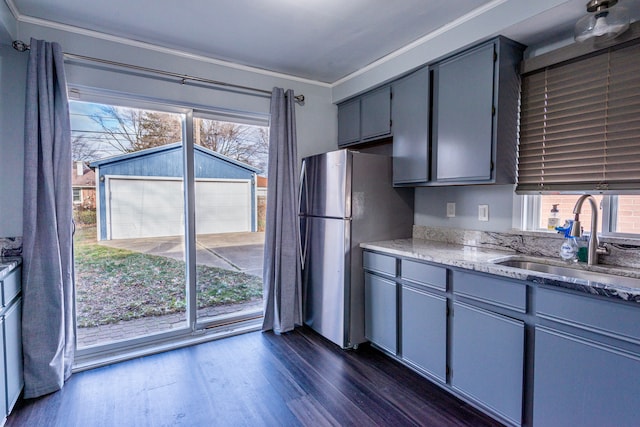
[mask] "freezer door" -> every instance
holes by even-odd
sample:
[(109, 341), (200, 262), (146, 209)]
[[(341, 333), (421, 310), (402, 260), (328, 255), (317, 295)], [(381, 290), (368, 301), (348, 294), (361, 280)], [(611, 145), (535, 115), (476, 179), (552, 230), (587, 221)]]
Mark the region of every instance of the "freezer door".
[(303, 274), (304, 320), (307, 325), (328, 339), (342, 347), (347, 347), (348, 315), (346, 311), (349, 294), (349, 276), (350, 270), (348, 266), (349, 250), (350, 221), (346, 220), (311, 217), (306, 217), (306, 223), (308, 244)]
[(350, 153), (345, 149), (308, 157), (303, 160), (302, 167), (302, 174), (303, 178), (301, 196), (301, 205), (300, 210), (302, 215), (323, 217), (342, 218), (349, 218), (351, 214), (351, 182), (350, 178), (351, 174)]

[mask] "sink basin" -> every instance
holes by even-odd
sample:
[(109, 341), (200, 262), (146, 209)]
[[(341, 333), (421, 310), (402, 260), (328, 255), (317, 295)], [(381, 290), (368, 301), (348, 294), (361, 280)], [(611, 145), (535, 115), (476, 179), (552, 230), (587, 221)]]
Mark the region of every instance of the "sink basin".
[(519, 259), (495, 260), (494, 264), (521, 269), (580, 279), (601, 283), (622, 286), (634, 287), (636, 288), (640, 287), (640, 279), (601, 272), (576, 268), (567, 266), (562, 266), (541, 262), (537, 260)]

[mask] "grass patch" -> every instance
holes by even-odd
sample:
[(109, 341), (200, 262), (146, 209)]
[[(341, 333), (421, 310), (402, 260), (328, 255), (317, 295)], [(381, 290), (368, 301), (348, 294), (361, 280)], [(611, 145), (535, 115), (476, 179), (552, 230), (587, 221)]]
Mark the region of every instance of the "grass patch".
[[(185, 281), (185, 262), (170, 258), (146, 254), (99, 245), (95, 241), (95, 228), (76, 232), (75, 259), (77, 315), (77, 327), (91, 327), (150, 316), (156, 316), (186, 311)], [(213, 267), (198, 265), (197, 270), (197, 308), (246, 302), (262, 296), (262, 282), (259, 277)], [(93, 241), (90, 237), (93, 229)]]

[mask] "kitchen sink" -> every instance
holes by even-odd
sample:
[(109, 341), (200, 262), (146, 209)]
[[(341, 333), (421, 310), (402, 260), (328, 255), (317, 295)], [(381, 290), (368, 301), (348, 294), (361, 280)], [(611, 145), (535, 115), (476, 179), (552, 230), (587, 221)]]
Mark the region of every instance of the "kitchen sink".
[(493, 263), (499, 265), (521, 269), (580, 279), (619, 286), (640, 287), (640, 278), (636, 278), (607, 273), (598, 271), (588, 270), (570, 266), (562, 266), (544, 262), (537, 259), (533, 260), (524, 258), (510, 258), (508, 259), (494, 260)]

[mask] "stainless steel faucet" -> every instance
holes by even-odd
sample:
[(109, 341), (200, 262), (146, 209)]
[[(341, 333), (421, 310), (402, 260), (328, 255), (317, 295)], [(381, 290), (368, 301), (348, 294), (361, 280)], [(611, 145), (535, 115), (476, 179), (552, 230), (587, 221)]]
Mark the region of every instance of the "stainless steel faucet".
[(571, 235), (575, 237), (580, 237), (582, 234), (579, 218), (584, 201), (588, 200), (592, 211), (591, 222), (591, 229), (588, 246), (588, 265), (594, 265), (598, 264), (598, 254), (608, 254), (608, 249), (599, 245), (597, 234), (598, 210), (595, 200), (591, 195), (586, 194), (580, 197), (575, 204), (573, 212), (575, 216), (571, 231)]

